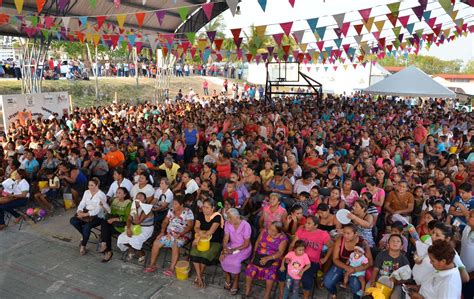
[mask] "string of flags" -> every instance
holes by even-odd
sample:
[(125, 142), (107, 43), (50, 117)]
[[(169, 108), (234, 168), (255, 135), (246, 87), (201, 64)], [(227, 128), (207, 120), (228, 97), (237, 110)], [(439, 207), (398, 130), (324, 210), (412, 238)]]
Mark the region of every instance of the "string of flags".
[[(452, 0), (442, 0), (430, 2), (426, 0), (418, 0), (419, 5), (406, 9), (400, 9), (400, 2), (387, 4), (387, 14), (374, 16), (372, 8), (365, 8), (357, 11), (359, 18), (351, 21), (347, 16), (350, 12), (304, 20), (308, 29), (292, 30), (296, 21), (255, 26), (257, 37), (251, 40), (252, 45), (246, 44), (241, 36), (244, 28), (230, 29), (234, 46), (223, 49), (224, 38), (216, 38), (217, 31), (205, 31), (205, 37), (197, 36), (195, 32), (187, 32), (181, 35), (169, 33), (149, 33), (141, 29), (147, 15), (154, 14), (161, 26), (169, 10), (176, 10), (183, 21), (187, 19), (191, 7), (187, 6), (163, 10), (135, 12), (134, 13), (91, 16), (68, 16), (62, 17), (31, 15), (25, 16), (21, 15), (24, 0), (14, 0), (19, 15), (0, 14), (0, 25), (8, 24), (15, 26), (29, 37), (40, 38), (53, 38), (74, 41), (87, 42), (112, 48), (119, 46), (136, 47), (139, 52), (145, 47), (149, 47), (153, 54), (158, 48), (166, 55), (199, 57), (203, 61), (210, 59), (220, 61), (224, 59), (251, 61), (293, 60), (301, 63), (316, 62), (327, 64), (346, 63), (355, 64), (383, 58), (388, 55), (407, 55), (411, 53), (417, 54), (423, 46), (428, 47), (452, 41), (461, 36), (474, 32), (472, 7)], [(214, 3), (210, 2), (200, 5), (208, 20), (212, 18)], [(134, 17), (139, 29), (133, 30), (126, 28), (125, 23), (127, 19)], [(46, 0), (36, 0), (37, 10), (39, 14), (44, 7)], [(282, 33), (266, 34), (269, 27), (278, 28)], [(285, 36), (295, 41), (296, 46), (284, 43)], [(259, 5), (265, 12), (267, 1), (258, 0)], [(58, 0), (59, 5), (65, 7), (69, 4), (69, 0)], [(231, 11), (239, 1), (227, 1)], [(271, 46), (263, 46), (263, 41), (269, 39), (273, 42)], [(115, 7), (120, 7), (120, 0), (114, 0)], [(90, 0), (90, 5), (94, 7), (97, 0)], [(289, 4), (294, 8), (295, 2), (290, 0)], [(108, 21), (115, 19), (117, 25)], [(472, 13), (466, 13), (470, 8)]]

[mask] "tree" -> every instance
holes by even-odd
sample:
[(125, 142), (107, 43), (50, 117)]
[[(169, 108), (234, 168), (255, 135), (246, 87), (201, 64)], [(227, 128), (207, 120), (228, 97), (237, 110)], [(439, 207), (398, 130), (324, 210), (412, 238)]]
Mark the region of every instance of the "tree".
[(387, 56), (383, 59), (378, 62), (383, 66), (409, 66), (413, 65), (421, 69), (426, 73), (431, 75), (444, 73), (451, 74), (456, 74), (461, 72), (463, 61), (459, 59), (446, 61), (433, 56), (419, 55), (411, 54), (407, 56), (409, 57), (401, 56), (396, 57), (392, 56)]
[(466, 74), (474, 74), (474, 60), (469, 60), (471, 61), (467, 62), (466, 66), (464, 67), (463, 72)]

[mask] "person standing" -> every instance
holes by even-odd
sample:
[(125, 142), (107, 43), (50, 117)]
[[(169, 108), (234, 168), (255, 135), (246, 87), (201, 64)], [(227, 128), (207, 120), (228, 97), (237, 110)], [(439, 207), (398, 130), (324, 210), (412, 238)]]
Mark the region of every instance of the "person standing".
[(203, 82), (203, 91), (204, 95), (209, 96), (208, 82), (209, 81), (205, 80)]

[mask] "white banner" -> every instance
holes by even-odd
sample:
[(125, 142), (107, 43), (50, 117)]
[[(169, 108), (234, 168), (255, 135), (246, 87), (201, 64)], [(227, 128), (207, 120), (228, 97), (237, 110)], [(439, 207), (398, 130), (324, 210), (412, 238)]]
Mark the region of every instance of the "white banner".
[(4, 132), (8, 131), (9, 124), (18, 120), (23, 126), (28, 119), (37, 119), (39, 116), (45, 119), (55, 113), (56, 113), (61, 117), (65, 114), (69, 115), (69, 101), (67, 92), (54, 92), (50, 93), (30, 94), (0, 95), (0, 98), (2, 105)]

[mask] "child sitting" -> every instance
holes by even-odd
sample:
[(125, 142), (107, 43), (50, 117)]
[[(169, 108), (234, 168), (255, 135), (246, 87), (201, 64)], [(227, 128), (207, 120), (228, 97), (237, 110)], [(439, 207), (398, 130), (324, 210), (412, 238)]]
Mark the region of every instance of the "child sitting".
[(229, 199), (234, 201), (236, 207), (237, 206), (238, 208), (238, 193), (235, 189), (235, 183), (231, 181), (228, 181), (225, 188), (223, 191), (223, 201), (229, 200)]
[(34, 194), (34, 198), (42, 208), (46, 209), (48, 213), (52, 213), (53, 209), (52, 204), (47, 200), (51, 198), (56, 198), (58, 194), (60, 186), (60, 181), (54, 170), (50, 169), (46, 174), (48, 181), (48, 185), (39, 192)]
[[(368, 260), (366, 256), (365, 257), (365, 252), (363, 248), (359, 246), (355, 246), (354, 250), (350, 255), (349, 260), (348, 258), (347, 264), (353, 268), (361, 266), (368, 263)], [(353, 276), (358, 278), (360, 282), (361, 286), (361, 290), (365, 289), (366, 280), (365, 282), (365, 270), (353, 273), (345, 272), (344, 277), (343, 284), (340, 286), (343, 288), (347, 288), (347, 286), (350, 276)]]
[(306, 246), (304, 240), (299, 240), (295, 242), (294, 251), (290, 251), (285, 257), (284, 261), (281, 266), (280, 269), (281, 272), (285, 271), (285, 264), (288, 264), (287, 276), (285, 286), (283, 297), (285, 299), (290, 298), (295, 299), (299, 298), (299, 287), (300, 281), (304, 272), (310, 268), (311, 264), (309, 257), (305, 252)]
[(402, 237), (403, 242), (402, 249), (403, 251), (407, 252), (408, 248), (408, 241), (406, 237), (401, 234), (403, 234), (404, 226), (402, 222), (400, 221), (396, 221), (391, 225), (391, 229), (390, 233), (387, 233), (383, 235), (381, 240), (379, 242), (379, 246), (378, 246), (380, 250), (384, 250), (388, 249), (388, 241), (391, 235), (394, 234), (401, 235)]

